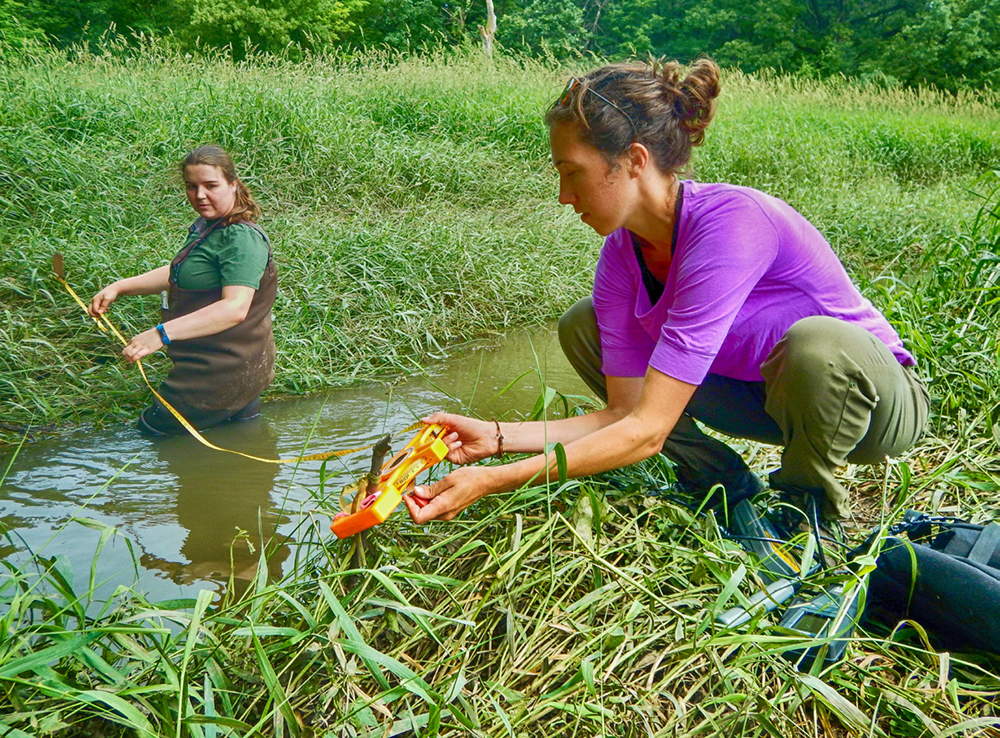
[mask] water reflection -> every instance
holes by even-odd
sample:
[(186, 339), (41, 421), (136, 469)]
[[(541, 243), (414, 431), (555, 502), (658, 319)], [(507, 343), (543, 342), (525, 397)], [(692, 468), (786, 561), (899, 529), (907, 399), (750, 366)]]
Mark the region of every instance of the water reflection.
[[(269, 573), (276, 577), (289, 562), (290, 543), (303, 522), (326, 517), (315, 513), (320, 462), (272, 466), (209, 450), (187, 436), (152, 442), (125, 423), (97, 430), (82, 428), (56, 438), (28, 444), (18, 451), (0, 448), (0, 470), (9, 469), (0, 486), (0, 523), (10, 531), (15, 563), (29, 550), (41, 555), (64, 557), (79, 582), (86, 582), (94, 564), (98, 595), (135, 582), (154, 599), (190, 595), (201, 587), (222, 588), (232, 576), (237, 587), (255, 572), (261, 545), (267, 547)], [(385, 433), (395, 433), (394, 449), (406, 441), (400, 432), (425, 413), (439, 409), (510, 419), (528, 415), (547, 385), (569, 395), (586, 392), (562, 356), (551, 328), (510, 335), (501, 346), (472, 349), (449, 359), (446, 364), (392, 384), (368, 383), (310, 396), (266, 403), (264, 420), (220, 427), (205, 434), (218, 445), (272, 458), (369, 445)], [(369, 455), (361, 453), (329, 461), (328, 493), (367, 471)], [(103, 530), (115, 529), (95, 565), (94, 554)]]
[[(278, 526), (290, 519), (272, 509), (270, 497), (278, 472), (278, 466), (250, 461), (234, 455), (221, 454), (183, 437), (163, 439), (155, 444), (155, 453), (177, 480), (174, 490), (176, 522), (186, 533), (175, 555), (163, 555), (144, 550), (139, 561), (145, 569), (161, 572), (177, 584), (188, 584), (200, 580), (232, 580), (237, 583), (249, 581), (255, 575), (262, 548), (266, 547), (267, 568), (272, 578), (280, 575), (282, 564), (290, 552), (283, 536), (277, 533)], [(243, 423), (231, 424), (206, 433), (206, 437), (218, 446), (237, 449), (264, 458), (276, 458), (278, 454), (277, 436), (267, 419), (262, 417)]]

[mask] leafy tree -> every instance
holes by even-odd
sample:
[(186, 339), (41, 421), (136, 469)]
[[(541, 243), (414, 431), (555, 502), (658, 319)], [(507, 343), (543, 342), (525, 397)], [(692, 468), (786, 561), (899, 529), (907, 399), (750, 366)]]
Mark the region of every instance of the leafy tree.
[(610, 57), (641, 56), (652, 54), (679, 57), (684, 56), (677, 48), (677, 41), (684, 36), (678, 32), (682, 18), (683, 9), (679, 3), (670, 3), (663, 0), (633, 0), (629, 2), (616, 2), (612, 0), (592, 0), (585, 8), (586, 23), (590, 33), (590, 49)]
[(177, 31), (178, 40), (189, 45), (200, 43), (213, 47), (230, 46), (234, 57), (241, 58), (250, 46), (264, 51), (281, 52), (289, 48), (314, 49), (332, 46), (352, 32), (356, 26), (355, 17), (369, 4), (367, 0), (236, 0), (175, 0), (188, 19), (187, 25)]
[[(122, 0), (5, 0), (8, 6), (14, 6), (14, 14), (19, 16), (22, 23), (41, 32), (48, 39), (60, 45), (64, 45), (84, 41), (96, 42), (112, 25), (122, 31), (130, 29), (144, 32), (159, 33), (168, 30), (173, 21), (180, 20), (176, 13), (176, 0), (157, 0), (145, 4)], [(4, 15), (4, 0), (0, 0), (0, 15)]]
[(877, 75), (909, 84), (933, 84), (951, 89), (998, 84), (1000, 72), (1000, 0), (758, 0), (624, 0), (586, 0), (585, 21), (591, 33), (591, 49), (610, 56), (654, 54), (687, 60), (709, 53), (721, 63), (752, 71), (767, 67), (820, 74)]
[(872, 69), (880, 69), (907, 84), (933, 84), (953, 90), (963, 87), (1000, 86), (1000, 0), (931, 0), (920, 14), (907, 20), (898, 33), (888, 39), (881, 54), (865, 65)]
[[(795, 73), (864, 75), (905, 84), (933, 84), (949, 89), (1000, 84), (1000, 0), (494, 0), (500, 46), (528, 54), (571, 57), (585, 51), (615, 58), (652, 55), (689, 60), (703, 53), (748, 71), (769, 67)], [(238, 58), (250, 47), (273, 52), (340, 47), (387, 46), (405, 51), (471, 41), (478, 43), (477, 28), (485, 22), (485, 0), (148, 0), (0, 0), (0, 34), (6, 54), (42, 37), (62, 46), (83, 41), (97, 45), (109, 27), (167, 36), (181, 48), (229, 47)]]
[(547, 53), (559, 56), (566, 56), (586, 49), (589, 33), (584, 24), (583, 9), (573, 0), (529, 0), (522, 6), (508, 5), (505, 12), (498, 7), (498, 41), (507, 48), (534, 54)]
[(23, 3), (16, 0), (0, 0), (0, 53), (1, 57), (5, 48), (11, 52), (25, 48), (33, 42), (44, 40), (44, 32), (40, 27), (30, 22), (25, 16), (25, 8)]
[(344, 42), (354, 46), (383, 46), (403, 50), (408, 50), (458, 42), (466, 38), (466, 20), (472, 0), (460, 0), (456, 3), (443, 0), (371, 0), (355, 17), (355, 27), (344, 38)]
[(803, 49), (809, 42), (807, 35), (802, 33), (800, 20), (801, 6), (799, 0), (705, 0), (687, 4), (679, 28), (689, 34), (688, 39), (677, 39), (677, 45), (685, 59), (705, 53), (711, 54), (720, 64), (738, 66), (751, 70), (767, 67), (788, 69), (798, 66)]

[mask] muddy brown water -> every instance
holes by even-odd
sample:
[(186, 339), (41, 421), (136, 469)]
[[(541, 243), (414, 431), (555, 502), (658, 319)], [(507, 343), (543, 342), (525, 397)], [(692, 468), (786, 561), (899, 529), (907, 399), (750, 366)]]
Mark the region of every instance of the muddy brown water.
[[(27, 551), (46, 557), (59, 557), (79, 588), (86, 591), (92, 571), (99, 600), (120, 585), (137, 587), (154, 599), (192, 596), (201, 588), (223, 588), (231, 576), (242, 582), (255, 574), (262, 535), (276, 543), (269, 562), (272, 575), (289, 569), (295, 542), (305, 535), (329, 535), (329, 506), (320, 503), (320, 461), (281, 466), (264, 464), (208, 449), (187, 436), (154, 441), (141, 436), (131, 423), (97, 429), (82, 428), (56, 438), (0, 451), (0, 522), (5, 533), (0, 551), (14, 565), (30, 567)], [(551, 327), (512, 334), (498, 346), (471, 347), (415, 375), (390, 383), (368, 383), (306, 397), (267, 402), (263, 418), (210, 430), (205, 435), (216, 444), (271, 458), (370, 445), (385, 433), (392, 433), (396, 450), (413, 435), (402, 431), (421, 416), (436, 409), (510, 419), (527, 417), (547, 386), (567, 395), (586, 395), (586, 389), (563, 358)], [(323, 488), (328, 495), (366, 472), (371, 456), (364, 452), (328, 461)], [(561, 401), (550, 406), (555, 415), (561, 414)], [(402, 505), (394, 515), (409, 520)]]

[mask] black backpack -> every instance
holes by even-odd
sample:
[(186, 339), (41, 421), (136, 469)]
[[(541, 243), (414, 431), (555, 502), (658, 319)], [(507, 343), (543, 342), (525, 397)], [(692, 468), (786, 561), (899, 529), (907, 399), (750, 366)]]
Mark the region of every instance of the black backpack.
[[(863, 623), (869, 626), (894, 628), (901, 620), (911, 619), (925, 628), (935, 647), (948, 650), (980, 650), (1000, 655), (1000, 523), (977, 525), (953, 518), (936, 517), (910, 510), (906, 513), (902, 522), (890, 528), (876, 561), (877, 568), (870, 574)], [(857, 554), (868, 551), (872, 538), (857, 550)]]

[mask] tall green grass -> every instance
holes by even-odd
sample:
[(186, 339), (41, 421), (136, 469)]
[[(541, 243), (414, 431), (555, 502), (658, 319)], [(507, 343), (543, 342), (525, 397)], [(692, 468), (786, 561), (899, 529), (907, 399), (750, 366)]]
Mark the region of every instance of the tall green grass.
[[(591, 736), (900, 737), (997, 735), (1000, 676), (997, 664), (977, 655), (937, 653), (915, 632), (888, 637), (857, 631), (843, 663), (802, 673), (780, 654), (803, 641), (774, 630), (768, 617), (732, 632), (713, 625), (715, 614), (742, 601), (759, 586), (754, 562), (708, 520), (645, 493), (670, 479), (664, 466), (652, 463), (601, 478), (537, 486), (482, 501), (456, 521), (417, 530), (398, 515), (365, 537), (339, 542), (330, 538), (323, 515), (300, 529), (294, 570), (281, 582), (268, 582), (265, 551), (250, 589), (240, 598), (203, 592), (188, 600), (153, 602), (125, 585), (93, 615), (93, 589), (73, 592), (64, 561), (39, 558), (20, 569), (9, 564), (0, 590), (0, 734), (12, 738), (31, 736)], [(899, 508), (886, 498), (890, 518)], [(896, 478), (889, 489), (905, 491)]]
[[(431, 350), (515, 326), (551, 320), (588, 288), (600, 240), (558, 204), (541, 115), (568, 72), (535, 62), (462, 55), (415, 58), (314, 59), (299, 65), (263, 57), (242, 63), (172, 55), (153, 45), (140, 51), (113, 55), (41, 53), (0, 67), (0, 237), (8, 254), (0, 266), (0, 341), (0, 412), (8, 428), (97, 420), (133, 411), (146, 397), (134, 373), (115, 361), (117, 347), (95, 331), (48, 277), (48, 260), (55, 250), (65, 253), (71, 281), (85, 297), (108, 281), (166, 262), (190, 218), (173, 165), (187, 149), (209, 140), (230, 148), (265, 209), (264, 226), (273, 237), (282, 273), (276, 312), (279, 362), (273, 393), (302, 392), (409, 369)], [(880, 90), (837, 81), (824, 83), (728, 74), (716, 121), (694, 165), (698, 178), (750, 184), (785, 198), (819, 225), (857, 276), (877, 275), (885, 264), (910, 279), (928, 249), (938, 249), (973, 219), (980, 203), (969, 193), (1000, 152), (995, 99)], [(129, 332), (147, 328), (155, 315), (155, 299), (131, 298), (116, 305), (115, 314)]]

